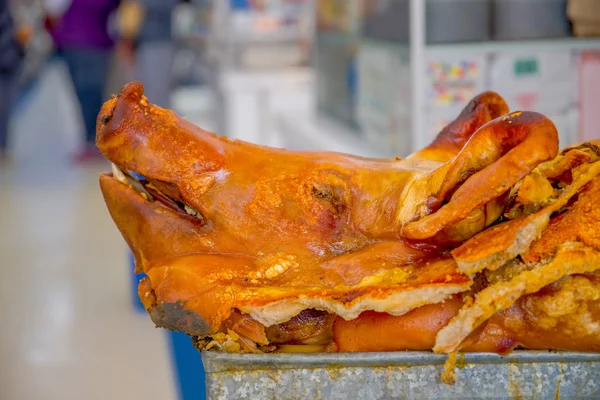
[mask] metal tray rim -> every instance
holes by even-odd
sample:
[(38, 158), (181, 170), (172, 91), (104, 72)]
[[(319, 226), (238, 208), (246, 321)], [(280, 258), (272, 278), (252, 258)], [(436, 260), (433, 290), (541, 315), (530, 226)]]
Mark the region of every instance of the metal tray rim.
[[(351, 353), (315, 353), (281, 354), (237, 354), (209, 351), (202, 351), (202, 359), (207, 373), (238, 370), (279, 369), (297, 369), (330, 367), (380, 367), (399, 366), (403, 367), (444, 364), (448, 355), (422, 351), (392, 352)], [(523, 350), (512, 352), (505, 356), (493, 353), (461, 353), (461, 363), (470, 364), (543, 363), (569, 363), (600, 362), (600, 353), (551, 351), (534, 351)]]

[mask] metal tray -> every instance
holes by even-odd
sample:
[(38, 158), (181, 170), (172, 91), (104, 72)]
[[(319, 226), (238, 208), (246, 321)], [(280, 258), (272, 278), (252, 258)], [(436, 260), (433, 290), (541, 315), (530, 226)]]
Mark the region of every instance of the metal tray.
[(532, 351), (516, 351), (505, 357), (488, 353), (459, 354), (456, 372), (458, 381), (452, 386), (442, 383), (440, 379), (447, 356), (424, 352), (354, 353), (295, 354), (232, 354), (204, 351), (202, 355), (206, 373), (207, 399), (462, 399), (472, 398), (505, 399), (600, 399), (600, 353), (587, 353)]

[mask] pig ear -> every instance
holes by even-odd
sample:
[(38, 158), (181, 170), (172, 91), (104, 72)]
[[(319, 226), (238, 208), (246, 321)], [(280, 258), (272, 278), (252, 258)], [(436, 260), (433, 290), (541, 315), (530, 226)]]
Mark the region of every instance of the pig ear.
[(446, 227), (454, 224), (463, 219), (474, 209), (488, 203), (504, 193), (541, 163), (553, 159), (558, 154), (558, 135), (555, 125), (546, 117), (536, 112), (516, 112), (496, 119), (477, 130), (458, 155), (423, 178), (424, 182), (439, 182), (440, 187), (432, 197), (427, 200), (431, 214), (425, 216), (404, 226), (404, 236), (410, 239), (421, 240), (430, 238)]
[(441, 131), (436, 138), (430, 145), (410, 156), (410, 158), (420, 158), (443, 162), (450, 160), (458, 154), (469, 139), (479, 128), (496, 118), (506, 114), (510, 111), (507, 104), (501, 96), (494, 92), (489, 91), (481, 94), (476, 97), (467, 104), (458, 117)]

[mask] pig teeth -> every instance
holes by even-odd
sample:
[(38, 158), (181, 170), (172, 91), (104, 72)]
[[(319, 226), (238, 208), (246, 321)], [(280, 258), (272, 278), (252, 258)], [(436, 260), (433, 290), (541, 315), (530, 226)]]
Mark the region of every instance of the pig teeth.
[(129, 186), (130, 184), (127, 179), (123, 172), (122, 172), (120, 168), (113, 163), (111, 163), (112, 172), (115, 179), (122, 183), (127, 185)]
[(199, 215), (199, 212), (192, 207), (186, 204), (184, 204), (184, 208), (187, 214), (198, 217), (197, 216)]
[(153, 197), (143, 186), (137, 179), (122, 171), (118, 166), (111, 162), (111, 168), (113, 173), (113, 177), (118, 181), (128, 186), (133, 189), (141, 195), (145, 200), (150, 201), (154, 201)]
[(184, 203), (184, 208), (187, 214), (188, 214), (195, 217), (200, 220), (203, 221), (204, 219), (202, 214), (194, 208), (189, 205)]

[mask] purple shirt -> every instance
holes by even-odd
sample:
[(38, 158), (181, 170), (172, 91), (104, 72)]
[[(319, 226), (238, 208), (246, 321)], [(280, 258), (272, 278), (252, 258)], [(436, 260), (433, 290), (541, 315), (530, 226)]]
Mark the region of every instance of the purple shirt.
[(120, 0), (72, 0), (70, 7), (62, 17), (52, 31), (52, 35), (56, 44), (60, 48), (94, 48), (98, 49), (109, 48), (114, 44), (108, 33), (108, 21), (111, 14), (118, 6)]

